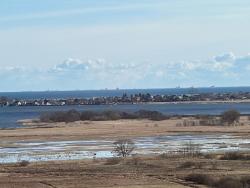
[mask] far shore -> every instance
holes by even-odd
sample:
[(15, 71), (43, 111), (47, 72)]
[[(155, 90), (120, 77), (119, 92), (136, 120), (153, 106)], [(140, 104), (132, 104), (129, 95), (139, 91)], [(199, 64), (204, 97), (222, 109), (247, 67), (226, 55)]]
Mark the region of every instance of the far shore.
[[(210, 104), (238, 104), (246, 103), (246, 104), (250, 103), (250, 99), (245, 99), (243, 100), (217, 100), (199, 101), (183, 101), (165, 102), (127, 102), (115, 103), (97, 104), (81, 104), (63, 105), (50, 105), (52, 104), (46, 105), (16, 105), (15, 107), (35, 106), (90, 106), (97, 105), (95, 106), (102, 105), (141, 105), (160, 105), (177, 104), (205, 104), (203, 105)], [(1, 106), (0, 104), (0, 107), (4, 107), (5, 106)], [(8, 106), (11, 107), (13, 106)]]
[(185, 101), (169, 102), (154, 102), (138, 103), (139, 104), (214, 104), (229, 103), (250, 103), (250, 99), (246, 99), (248, 100), (228, 100), (226, 101), (222, 100), (206, 101)]

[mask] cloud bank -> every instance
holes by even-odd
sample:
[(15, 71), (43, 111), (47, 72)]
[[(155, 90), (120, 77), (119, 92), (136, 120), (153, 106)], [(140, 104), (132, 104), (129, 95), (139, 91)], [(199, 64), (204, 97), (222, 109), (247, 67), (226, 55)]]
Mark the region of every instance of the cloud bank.
[(197, 86), (209, 86), (213, 85), (218, 86), (236, 86), (249, 85), (250, 81), (248, 75), (250, 71), (250, 54), (243, 56), (237, 56), (232, 53), (225, 53), (205, 60), (170, 62), (161, 63), (150, 61), (121, 63), (123, 62), (109, 62), (103, 59), (87, 60), (83, 60), (75, 58), (69, 58), (62, 62), (51, 67), (41, 69), (37, 69), (26, 67), (0, 67), (0, 83), (1, 91), (39, 90), (63, 90), (86, 89), (123, 88), (161, 88), (181, 86), (184, 87)]

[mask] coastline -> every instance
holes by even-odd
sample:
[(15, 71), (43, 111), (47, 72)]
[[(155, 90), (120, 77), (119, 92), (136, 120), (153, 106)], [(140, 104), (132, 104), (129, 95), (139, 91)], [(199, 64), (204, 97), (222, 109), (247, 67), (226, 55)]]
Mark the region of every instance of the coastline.
[[(44, 106), (96, 106), (103, 105), (103, 106), (124, 105), (160, 105), (177, 104), (175, 105), (182, 104), (200, 104), (204, 105), (209, 104), (241, 104), (243, 103), (250, 104), (250, 99), (246, 99), (248, 100), (223, 100), (199, 101), (184, 101), (166, 102), (121, 102), (116, 103), (90, 104), (79, 104), (61, 105), (16, 105), (15, 107), (35, 106), (43, 107)], [(6, 107), (4, 106), (0, 106), (1, 108)], [(6, 106), (9, 107), (13, 107), (11, 106)]]
[(209, 101), (186, 101), (170, 102), (154, 102), (138, 103), (139, 104), (221, 104), (225, 103), (229, 104), (227, 103), (231, 104), (230, 103), (234, 104), (237, 103), (235, 104), (240, 103), (250, 103), (250, 99), (246, 100), (231, 100), (225, 101), (221, 100)]

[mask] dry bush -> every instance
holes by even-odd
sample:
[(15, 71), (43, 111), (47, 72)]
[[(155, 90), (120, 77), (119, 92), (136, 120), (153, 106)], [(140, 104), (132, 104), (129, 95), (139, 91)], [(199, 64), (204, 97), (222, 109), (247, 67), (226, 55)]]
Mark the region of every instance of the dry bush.
[(195, 126), (199, 126), (200, 125), (198, 120), (190, 120), (184, 119), (186, 120), (183, 120), (182, 124), (184, 127)]
[(81, 112), (80, 118), (82, 121), (91, 120), (92, 120), (93, 117), (96, 116), (96, 112), (90, 111), (85, 111)]
[(156, 111), (140, 110), (134, 113), (137, 117), (139, 119), (147, 119), (155, 121), (159, 121), (169, 119), (169, 117), (165, 115), (160, 112)]
[(177, 158), (181, 158), (185, 157), (182, 152), (183, 151), (176, 150), (178, 151), (171, 151), (165, 152), (159, 155), (157, 156), (162, 159)]
[(235, 151), (236, 152), (227, 152), (222, 156), (219, 158), (222, 160), (246, 160), (247, 158), (245, 155), (239, 152)]
[(81, 114), (75, 110), (70, 110), (66, 112), (61, 111), (63, 112), (52, 112), (44, 113), (40, 115), (40, 121), (43, 122), (72, 122), (79, 121), (81, 116)]
[(157, 156), (161, 159), (166, 159), (170, 158), (170, 155), (167, 153), (163, 153)]
[(221, 124), (221, 120), (215, 116), (211, 115), (196, 115), (195, 117), (198, 121), (199, 119), (199, 125), (204, 126), (212, 126), (219, 125)]
[(218, 188), (244, 188), (242, 183), (240, 179), (228, 177), (225, 177), (221, 179), (215, 183), (214, 184), (215, 187)]
[(140, 164), (141, 164), (142, 158), (141, 158), (137, 156), (133, 156), (130, 160), (127, 161), (127, 164), (129, 164), (137, 166)]
[(121, 158), (117, 157), (113, 157), (111, 158), (107, 158), (106, 163), (105, 161), (105, 165), (114, 165), (118, 164), (123, 160)]
[(244, 176), (246, 177), (242, 177), (241, 180), (242, 183), (244, 188), (246, 188), (250, 187), (250, 177), (248, 176)]
[(135, 145), (133, 141), (129, 139), (121, 139), (116, 141), (112, 144), (114, 144), (114, 148), (112, 152), (116, 154), (119, 157), (126, 157), (130, 155), (133, 151), (135, 149)]
[(215, 154), (209, 153), (205, 153), (201, 155), (206, 159), (215, 159), (217, 155)]
[(183, 125), (182, 122), (177, 122), (176, 125), (177, 127), (181, 127)]
[(30, 162), (26, 160), (21, 160), (23, 161), (19, 162), (19, 166), (24, 167), (28, 166), (30, 163)]
[(51, 112), (44, 113), (40, 115), (40, 121), (43, 122), (72, 122), (81, 120), (84, 121), (90, 120), (93, 121), (106, 121), (110, 120), (129, 119), (147, 119), (157, 121), (168, 119), (169, 119), (169, 116), (167, 116), (157, 111), (140, 110), (136, 112), (132, 113), (116, 111), (112, 111), (110, 110), (98, 112), (94, 111), (87, 111), (79, 112), (75, 110), (71, 110), (67, 111)]
[(183, 163), (178, 167), (182, 169), (185, 168), (191, 168), (196, 166), (196, 163), (192, 161), (187, 161)]
[(203, 163), (201, 162), (197, 162), (195, 165), (196, 168), (201, 169), (203, 168)]
[(221, 114), (221, 120), (222, 122), (227, 124), (228, 125), (232, 125), (239, 122), (240, 114), (237, 110), (228, 110), (224, 112)]
[(214, 178), (210, 177), (209, 175), (203, 174), (192, 174), (188, 175), (185, 179), (186, 181), (190, 181), (194, 182), (198, 184), (202, 184), (206, 185), (211, 186), (215, 184), (215, 182)]
[(200, 157), (204, 155), (201, 153), (201, 149), (199, 144), (192, 143), (190, 140), (189, 142), (184, 144), (180, 149), (172, 151), (170, 151), (163, 153), (158, 156), (160, 158), (166, 159), (167, 158), (184, 158), (188, 157), (186, 158)]
[(217, 188), (249, 188), (250, 186), (250, 177), (242, 177), (240, 178), (224, 177), (217, 179), (205, 174), (190, 174), (184, 179), (187, 181), (191, 181), (196, 183), (199, 184), (208, 185), (206, 186)]
[(181, 149), (180, 152), (184, 157), (198, 157), (202, 155), (201, 153), (201, 149), (199, 145), (200, 144), (195, 144), (190, 141), (191, 142), (189, 142), (185, 144), (184, 145)]

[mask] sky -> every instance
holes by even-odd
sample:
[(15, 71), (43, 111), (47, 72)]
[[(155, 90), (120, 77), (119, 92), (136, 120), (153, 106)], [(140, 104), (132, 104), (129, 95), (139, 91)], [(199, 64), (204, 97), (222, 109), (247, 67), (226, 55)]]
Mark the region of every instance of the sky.
[(232, 86), (250, 86), (250, 25), (250, 0), (125, 0), (44, 0), (40, 1), (28, 0), (0, 0), (0, 91), (31, 91), (54, 90), (80, 90), (126, 88), (158, 88), (187, 87)]

